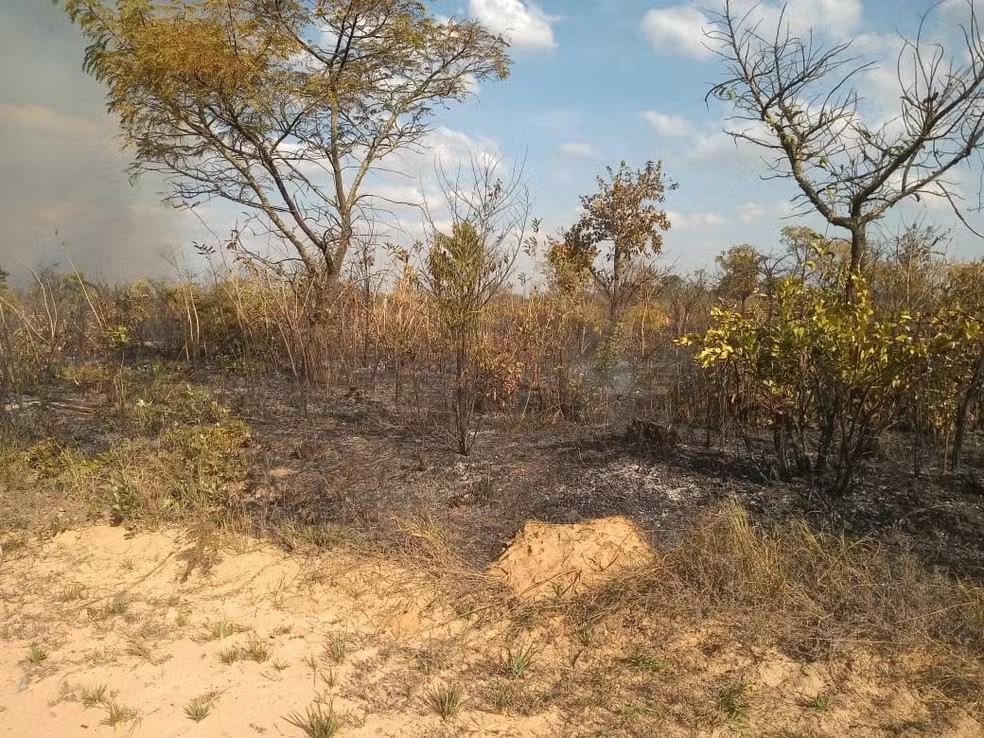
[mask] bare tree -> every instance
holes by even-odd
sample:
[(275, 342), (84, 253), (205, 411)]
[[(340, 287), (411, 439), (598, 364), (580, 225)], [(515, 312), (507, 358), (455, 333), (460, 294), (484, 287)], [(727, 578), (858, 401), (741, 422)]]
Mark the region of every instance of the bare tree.
[[(897, 61), (900, 109), (886, 120), (869, 128), (862, 116), (864, 100), (859, 88), (860, 79), (875, 66), (853, 54), (851, 41), (826, 43), (811, 33), (803, 37), (792, 32), (784, 6), (773, 29), (762, 19), (761, 8), (727, 0), (708, 33), (710, 46), (727, 64), (726, 79), (713, 87), (709, 95), (731, 103), (737, 111), (733, 119), (750, 125), (730, 131), (731, 136), (775, 152), (772, 168), (774, 177), (792, 178), (799, 188), (798, 202), (822, 215), (830, 224), (850, 231), (852, 273), (859, 272), (867, 252), (868, 227), (901, 201), (926, 195), (944, 198), (963, 223), (967, 224), (960, 197), (950, 178), (958, 166), (980, 151), (984, 134), (984, 41), (974, 0), (966, 0), (967, 18), (957, 29), (963, 45), (957, 53), (927, 38), (927, 20), (943, 3), (938, 3), (923, 17), (914, 38), (904, 39)], [(848, 294), (853, 294), (853, 280), (848, 280)]]
[[(413, 0), (182, 0), (158, 4), (143, 0), (65, 0), (68, 13), (89, 41), (84, 68), (108, 85), (108, 108), (119, 115), (126, 144), (134, 149), (133, 173), (160, 172), (169, 178), (171, 204), (190, 205), (218, 198), (237, 204), (253, 215), (248, 225), (253, 232), (286, 245), (289, 256), (274, 259), (330, 281), (338, 277), (361, 220), (370, 221), (375, 199), (365, 192), (366, 178), (389, 154), (422, 144), (433, 109), (468, 97), (478, 80), (509, 75), (505, 42), (474, 23), (431, 17), (423, 3)], [(242, 229), (234, 233), (229, 246), (243, 249)], [(254, 257), (270, 262), (270, 256), (252, 251)]]

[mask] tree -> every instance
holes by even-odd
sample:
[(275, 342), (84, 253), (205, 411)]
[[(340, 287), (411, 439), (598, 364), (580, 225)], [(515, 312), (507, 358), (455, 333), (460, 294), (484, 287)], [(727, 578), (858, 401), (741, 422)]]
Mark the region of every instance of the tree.
[(337, 279), (360, 222), (371, 219), (377, 201), (363, 190), (368, 174), (392, 153), (422, 144), (433, 109), (468, 97), (476, 80), (508, 77), (506, 43), (473, 22), (434, 18), (417, 0), (176, 0), (167, 4), (146, 0), (65, 0), (68, 13), (89, 41), (83, 68), (107, 85), (109, 110), (119, 115), (126, 144), (134, 150), (133, 174), (158, 171), (169, 178), (168, 202), (185, 207), (220, 197), (243, 207), (250, 216), (249, 228), (263, 237), (271, 235), (286, 245), (289, 256), (272, 257), (244, 244), (237, 229), (229, 244), (264, 262), (293, 266), (330, 281)]
[[(607, 178), (597, 177), (598, 192), (580, 197), (583, 212), (578, 221), (565, 235), (561, 246), (552, 248), (552, 262), (572, 264), (587, 271), (599, 289), (605, 294), (609, 307), (609, 320), (614, 325), (644, 282), (648, 272), (643, 268), (642, 257), (647, 254), (658, 255), (662, 250), (662, 234), (670, 228), (670, 222), (666, 212), (658, 206), (665, 201), (666, 190), (676, 190), (677, 184), (665, 181), (660, 162), (648, 162), (643, 169), (633, 170), (623, 161), (618, 170), (607, 167)], [(603, 266), (596, 263), (604, 251)]]
[[(813, 36), (799, 37), (792, 33), (783, 8), (775, 28), (765, 28), (760, 8), (726, 0), (709, 33), (709, 44), (727, 65), (726, 78), (708, 93), (735, 106), (735, 120), (749, 124), (743, 129), (730, 131), (731, 136), (774, 152), (773, 176), (793, 179), (801, 191), (796, 199), (825, 218), (830, 224), (850, 231), (850, 271), (857, 276), (868, 252), (868, 227), (902, 201), (927, 195), (943, 198), (966, 225), (958, 194), (948, 176), (982, 147), (984, 132), (984, 40), (973, 0), (967, 0), (968, 18), (958, 32), (964, 48), (950, 54), (940, 43), (929, 41), (924, 33), (926, 15), (915, 38), (905, 40), (898, 58), (899, 109), (896, 115), (870, 129), (862, 117), (863, 99), (857, 84), (860, 77), (874, 66), (851, 55), (851, 42), (825, 43)], [(846, 280), (848, 297), (853, 293), (856, 279)]]
[[(725, 370), (730, 405), (747, 444), (747, 424), (757, 419), (770, 421), (778, 466), (784, 475), (812, 472), (817, 480), (826, 480), (828, 492), (839, 497), (849, 490), (862, 462), (883, 431), (894, 421), (897, 405), (910, 395), (928, 357), (942, 354), (952, 338), (931, 321), (919, 321), (905, 311), (883, 316), (876, 315), (868, 282), (818, 260), (819, 274), (807, 281), (791, 275), (781, 279), (768, 299), (772, 304), (760, 314), (744, 315), (735, 310), (712, 309), (712, 326), (705, 332), (684, 338), (680, 343), (698, 345), (697, 360), (706, 370), (717, 365)], [(843, 287), (845, 277), (856, 280), (856, 293), (849, 297)]]
[(715, 261), (721, 271), (716, 288), (718, 296), (737, 304), (739, 311), (744, 314), (747, 300), (758, 291), (765, 259), (752, 245), (742, 244), (730, 248), (716, 257)]
[(519, 174), (506, 183), (499, 178), (495, 161), (480, 162), (472, 159), (468, 182), (459, 171), (452, 177), (439, 171), (439, 179), (451, 225), (450, 233), (439, 228), (429, 209), (427, 213), (431, 235), (431, 243), (422, 275), (423, 286), (432, 299), (443, 334), (454, 359), (452, 428), (456, 450), (463, 455), (469, 454), (475, 439), (473, 424), (477, 397), (474, 358), (484, 312), (506, 283), (513, 270), (523, 244), (530, 210), (528, 198)]

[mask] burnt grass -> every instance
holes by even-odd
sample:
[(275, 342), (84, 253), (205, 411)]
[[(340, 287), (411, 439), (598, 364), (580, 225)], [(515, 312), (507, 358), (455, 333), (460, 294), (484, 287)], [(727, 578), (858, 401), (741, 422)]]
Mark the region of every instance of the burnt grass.
[[(800, 516), (817, 527), (857, 537), (872, 536), (886, 545), (908, 547), (926, 563), (970, 579), (984, 580), (984, 489), (975, 481), (983, 476), (977, 447), (968, 455), (979, 464), (959, 477), (946, 477), (928, 467), (916, 478), (903, 438), (889, 437), (876, 458), (870, 459), (850, 494), (832, 501), (804, 480), (777, 480), (764, 450), (705, 446), (704, 432), (681, 433), (681, 443), (669, 449), (646, 447), (626, 433), (630, 417), (603, 425), (585, 425), (531, 416), (485, 414), (479, 423), (475, 446), (467, 457), (452, 452), (442, 418), (424, 418), (395, 409), (389, 387), (376, 392), (373, 400), (352, 389), (309, 394), (302, 400), (294, 388), (267, 382), (249, 387), (223, 388), (226, 402), (253, 426), (255, 463), (242, 502), (255, 518), (273, 523), (282, 520), (350, 525), (386, 537), (397, 520), (420, 516), (448, 528), (468, 562), (482, 567), (494, 559), (524, 522), (572, 523), (597, 517), (623, 515), (635, 521), (657, 547), (674, 543), (702, 512), (732, 497), (740, 501), (758, 524), (768, 526)], [(279, 469), (291, 472), (285, 476), (269, 473)]]
[[(706, 445), (704, 431), (681, 432), (679, 444), (671, 448), (648, 448), (625, 433), (631, 416), (604, 424), (573, 423), (539, 416), (487, 413), (481, 417), (473, 450), (465, 457), (452, 452), (441, 412), (396, 408), (392, 388), (379, 383), (371, 396), (355, 388), (305, 389), (280, 376), (237, 378), (214, 371), (185, 372), (182, 380), (210, 390), (253, 430), (246, 481), (233, 490), (228, 505), (245, 513), (256, 529), (288, 545), (282, 528), (341, 526), (384, 542), (397, 540), (407, 519), (425, 519), (448, 530), (459, 553), (475, 568), (489, 564), (526, 520), (565, 523), (621, 514), (635, 521), (657, 547), (672, 544), (703, 512), (730, 498), (738, 499), (757, 525), (768, 526), (803, 517), (815, 527), (910, 550), (925, 563), (969, 580), (984, 581), (984, 471), (979, 433), (973, 440), (967, 472), (947, 477), (927, 464), (919, 476), (914, 475), (905, 436), (891, 436), (866, 466), (848, 496), (831, 500), (805, 480), (779, 480), (773, 472), (766, 449)], [(50, 435), (89, 454), (98, 453), (120, 435), (89, 395), (69, 386), (48, 387), (33, 420), (36, 436)]]

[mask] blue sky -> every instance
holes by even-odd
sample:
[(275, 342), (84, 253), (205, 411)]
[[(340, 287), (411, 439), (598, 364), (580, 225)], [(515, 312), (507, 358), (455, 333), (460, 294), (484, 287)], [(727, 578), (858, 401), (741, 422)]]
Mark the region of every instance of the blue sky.
[[(728, 111), (719, 105), (705, 106), (705, 93), (722, 74), (720, 63), (701, 46), (702, 6), (715, 4), (670, 0), (455, 0), (430, 4), (436, 14), (475, 18), (512, 40), (514, 64), (509, 81), (482, 83), (476, 98), (435, 118), (434, 148), (491, 150), (505, 163), (525, 158), (524, 174), (533, 198), (534, 212), (552, 232), (575, 219), (579, 194), (592, 191), (596, 174), (625, 158), (631, 165), (662, 159), (667, 175), (679, 184), (666, 203), (674, 226), (665, 241), (665, 260), (683, 271), (712, 266), (714, 255), (730, 245), (749, 241), (766, 251), (775, 247), (780, 228), (796, 221), (824, 228), (815, 217), (788, 219), (793, 191), (788, 182), (762, 181), (765, 166), (756, 150), (736, 147), (722, 131)], [(83, 43), (54, 5), (39, 0), (3, 0), (0, 11), (0, 163), (0, 222), (7, 224), (0, 245), (0, 264), (9, 270), (70, 258), (82, 267), (115, 277), (168, 269), (166, 262), (188, 258), (191, 240), (207, 235), (195, 220), (157, 206), (160, 182), (147, 178), (131, 188), (124, 173), (126, 157), (116, 151), (114, 122), (102, 112), (102, 89), (79, 71)], [(867, 83), (869, 92), (891, 105), (893, 91), (884, 81), (894, 66), (894, 42), (931, 3), (925, 0), (793, 0), (791, 16), (800, 28), (833, 38), (857, 38), (860, 49), (887, 64)], [(984, 243), (959, 227), (944, 208), (927, 203), (909, 208), (885, 225), (893, 229), (901, 218), (920, 217), (954, 229), (954, 251), (967, 256), (984, 256)], [(976, 206), (980, 163), (960, 176), (968, 182), (968, 197)], [(204, 213), (219, 232), (234, 214), (215, 207)]]

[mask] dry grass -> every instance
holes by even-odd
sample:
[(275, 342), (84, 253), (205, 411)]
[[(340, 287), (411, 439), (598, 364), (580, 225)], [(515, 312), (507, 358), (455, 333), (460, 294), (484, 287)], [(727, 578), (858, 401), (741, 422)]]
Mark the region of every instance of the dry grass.
[(433, 688), (425, 693), (425, 699), (430, 708), (446, 721), (453, 720), (460, 713), (465, 701), (464, 693), (460, 685), (455, 684), (447, 686)]
[(341, 725), (340, 720), (330, 705), (326, 707), (319, 702), (306, 709), (305, 713), (295, 712), (291, 713), (284, 718), (287, 723), (299, 729), (309, 738), (332, 738), (339, 732)]
[(212, 690), (193, 699), (185, 706), (184, 711), (186, 717), (195, 722), (200, 722), (210, 715), (213, 707), (219, 696), (219, 692)]
[[(825, 658), (841, 645), (847, 648), (866, 648), (889, 656), (919, 650), (931, 666), (922, 671), (933, 686), (972, 706), (984, 704), (984, 670), (979, 659), (984, 652), (984, 591), (925, 568), (905, 552), (888, 552), (869, 541), (851, 541), (845, 537), (814, 530), (802, 521), (767, 530), (754, 528), (742, 506), (732, 501), (705, 515), (676, 546), (662, 552), (654, 564), (628, 573), (610, 586), (583, 597), (567, 610), (575, 627), (591, 629), (604, 622), (621, 622), (626, 628), (639, 619), (665, 618), (679, 624), (712, 621), (723, 624), (733, 641), (763, 645), (776, 644), (793, 658), (808, 661)], [(626, 660), (636, 669), (658, 671), (665, 665), (659, 657), (633, 652)]]

